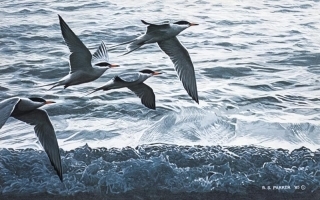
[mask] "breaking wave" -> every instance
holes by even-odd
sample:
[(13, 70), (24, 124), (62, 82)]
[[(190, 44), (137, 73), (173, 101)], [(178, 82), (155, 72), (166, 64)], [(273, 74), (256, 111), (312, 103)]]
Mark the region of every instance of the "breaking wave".
[(72, 196), (84, 197), (92, 195), (96, 197), (108, 197), (113, 196), (128, 197), (134, 195), (151, 198), (151, 195), (169, 194), (194, 195), (216, 194), (233, 195), (247, 195), (254, 191), (258, 194), (267, 193), (274, 194), (301, 195), (314, 194), (319, 190), (320, 180), (320, 149), (312, 151), (304, 147), (291, 151), (280, 149), (265, 148), (253, 146), (232, 147), (212, 146), (184, 146), (164, 144), (149, 144), (135, 147), (115, 148), (108, 149), (104, 148), (91, 149), (88, 145), (69, 151), (61, 150), (64, 173), (64, 183), (60, 182), (44, 152), (31, 149), (18, 150), (10, 149), (0, 149), (0, 194), (4, 197), (13, 197), (26, 196), (40, 197), (44, 195), (65, 197)]

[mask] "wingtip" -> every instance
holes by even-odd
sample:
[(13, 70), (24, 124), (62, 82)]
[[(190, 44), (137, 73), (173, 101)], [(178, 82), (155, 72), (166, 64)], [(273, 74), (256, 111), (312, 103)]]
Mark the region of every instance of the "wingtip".
[(146, 25), (150, 25), (151, 24), (145, 21), (146, 20), (141, 20), (142, 23)]
[(60, 159), (62, 158), (58, 159), (60, 160), (60, 163), (57, 164), (59, 165), (53, 164), (55, 163), (51, 160), (50, 159), (51, 164), (56, 172), (61, 182), (63, 182), (63, 173), (61, 164), (61, 160)]
[(62, 172), (59, 176), (60, 181), (63, 183), (63, 177)]
[(150, 108), (153, 110), (156, 110), (156, 102), (153, 102), (153, 103)]
[(63, 21), (62, 17), (58, 14), (58, 17), (60, 21), (62, 20)]
[(192, 98), (195, 100), (193, 101), (197, 101), (195, 102), (199, 104), (199, 102), (198, 95), (196, 98)]
[(156, 107), (150, 106), (145, 106), (148, 108), (152, 110), (156, 110)]
[(199, 103), (198, 97), (197, 99), (193, 99), (198, 105)]
[(62, 17), (58, 14), (60, 26), (62, 27), (63, 26), (67, 26), (68, 27), (67, 23), (66, 23)]

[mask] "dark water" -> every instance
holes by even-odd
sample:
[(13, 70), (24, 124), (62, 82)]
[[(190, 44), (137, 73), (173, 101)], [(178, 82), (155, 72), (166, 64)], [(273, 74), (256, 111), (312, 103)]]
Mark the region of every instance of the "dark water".
[(1, 176), (0, 183), (3, 196), (47, 196), (66, 197), (75, 195), (82, 198), (89, 194), (103, 198), (110, 197), (129, 197), (135, 194), (143, 198), (149, 198), (153, 195), (158, 196), (171, 195), (171, 198), (178, 194), (188, 197), (202, 197), (206, 193), (225, 196), (253, 194), (257, 196), (264, 194), (277, 195), (316, 195), (319, 191), (320, 173), (319, 175), (320, 151), (312, 151), (304, 147), (290, 152), (284, 149), (261, 148), (253, 146), (232, 147), (224, 148), (220, 146), (186, 146), (159, 144), (152, 145), (142, 145), (135, 148), (128, 147), (120, 149), (116, 148), (107, 149), (105, 148), (93, 149), (88, 146), (84, 146), (70, 151), (62, 151), (62, 159), (64, 171), (64, 180), (62, 184), (49, 163), (44, 152), (31, 149), (17, 150), (3, 148), (0, 152), (0, 168)]
[[(319, 1), (288, 1), (284, 2), (272, 1), (173, 1), (169, 2), (155, 1), (132, 2), (128, 1), (99, 1), (91, 2), (83, 1), (66, 3), (58, 1), (32, 1), (2, 1), (0, 8), (2, 22), (0, 26), (1, 86), (1, 99), (14, 96), (39, 96), (58, 101), (56, 105), (46, 107), (57, 133), (60, 147), (70, 150), (88, 143), (93, 147), (125, 147), (157, 142), (184, 145), (246, 145), (251, 144), (277, 148), (282, 147), (293, 149), (305, 146), (314, 150), (320, 145), (319, 128), (319, 47), (319, 17), (316, 13), (320, 8)], [(118, 57), (125, 52), (124, 46), (110, 52), (110, 62), (121, 64), (120, 68), (108, 70), (101, 78), (93, 82), (65, 89), (59, 88), (50, 91), (37, 85), (55, 82), (68, 73), (68, 49), (62, 38), (57, 15), (59, 13), (89, 49), (94, 52), (102, 40), (109, 46), (132, 39), (144, 32), (146, 27), (140, 22), (141, 18), (151, 22), (167, 20), (186, 20), (199, 23), (198, 27), (192, 27), (180, 33), (179, 38), (189, 52), (194, 63), (200, 101), (199, 105), (192, 101), (183, 88), (169, 59), (156, 45), (150, 44), (126, 56)], [(92, 88), (100, 86), (117, 74), (123, 72), (137, 71), (146, 68), (163, 71), (163, 75), (151, 78), (145, 82), (155, 91), (157, 111), (151, 111), (142, 106), (139, 99), (127, 89), (107, 92), (97, 92), (88, 97), (81, 97)], [(0, 146), (7, 148), (40, 148), (30, 127), (14, 120), (10, 120), (0, 131)]]

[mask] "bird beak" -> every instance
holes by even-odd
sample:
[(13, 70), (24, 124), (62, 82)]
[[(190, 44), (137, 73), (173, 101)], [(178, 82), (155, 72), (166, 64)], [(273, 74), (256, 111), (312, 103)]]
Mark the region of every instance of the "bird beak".
[(194, 23), (190, 23), (190, 26), (195, 26), (200, 24)]
[(46, 101), (45, 104), (50, 104), (55, 103), (57, 102), (51, 101)]
[(115, 67), (119, 67), (121, 65), (115, 64), (110, 64), (109, 66), (110, 68)]
[(162, 74), (161, 72), (154, 72), (153, 75), (157, 75)]

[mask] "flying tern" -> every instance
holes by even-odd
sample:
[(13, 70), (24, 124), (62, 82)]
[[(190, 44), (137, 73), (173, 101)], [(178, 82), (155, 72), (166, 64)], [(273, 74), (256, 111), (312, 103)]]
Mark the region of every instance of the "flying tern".
[(145, 69), (147, 70), (142, 70), (138, 72), (132, 73), (126, 73), (120, 74), (116, 76), (109, 81), (104, 85), (100, 87), (93, 90), (92, 92), (88, 93), (88, 95), (100, 90), (108, 91), (109, 90), (113, 89), (117, 89), (126, 87), (132, 91), (141, 99), (141, 103), (145, 106), (151, 109), (156, 109), (155, 102), (155, 95), (152, 88), (142, 82), (155, 75), (161, 74), (161, 72), (156, 72), (151, 70)]
[(56, 103), (53, 101), (47, 101), (41, 98), (23, 98), (13, 97), (0, 102), (0, 130), (6, 122), (9, 117), (13, 117), (17, 119), (26, 123), (34, 126), (34, 130), (40, 142), (48, 156), (50, 161), (61, 181), (63, 181), (63, 174), (62, 170), (60, 153), (55, 131), (52, 124), (46, 111), (38, 108), (47, 104)]
[(64, 77), (57, 82), (41, 86), (53, 85), (49, 90), (58, 86), (64, 86), (64, 89), (72, 85), (76, 85), (93, 81), (97, 79), (108, 69), (114, 67), (118, 67), (119, 65), (108, 63), (109, 59), (108, 55), (107, 48), (103, 41), (95, 53), (92, 55), (88, 49), (69, 27), (59, 14), (58, 14), (62, 35), (71, 53), (69, 57), (70, 61), (70, 70), (69, 74)]
[(180, 43), (176, 36), (181, 32), (191, 26), (199, 25), (198, 24), (185, 21), (180, 21), (173, 23), (169, 23), (168, 21), (158, 24), (154, 24), (141, 20), (143, 24), (148, 25), (147, 28), (146, 33), (133, 40), (129, 41), (116, 45), (111, 48), (113, 48), (117, 46), (127, 44), (127, 52), (123, 56), (139, 48), (145, 44), (157, 43), (162, 51), (168, 55), (173, 63), (179, 77), (182, 82), (185, 89), (189, 95), (195, 102), (199, 103), (196, 81), (194, 67), (192, 61), (188, 52), (184, 46)]

